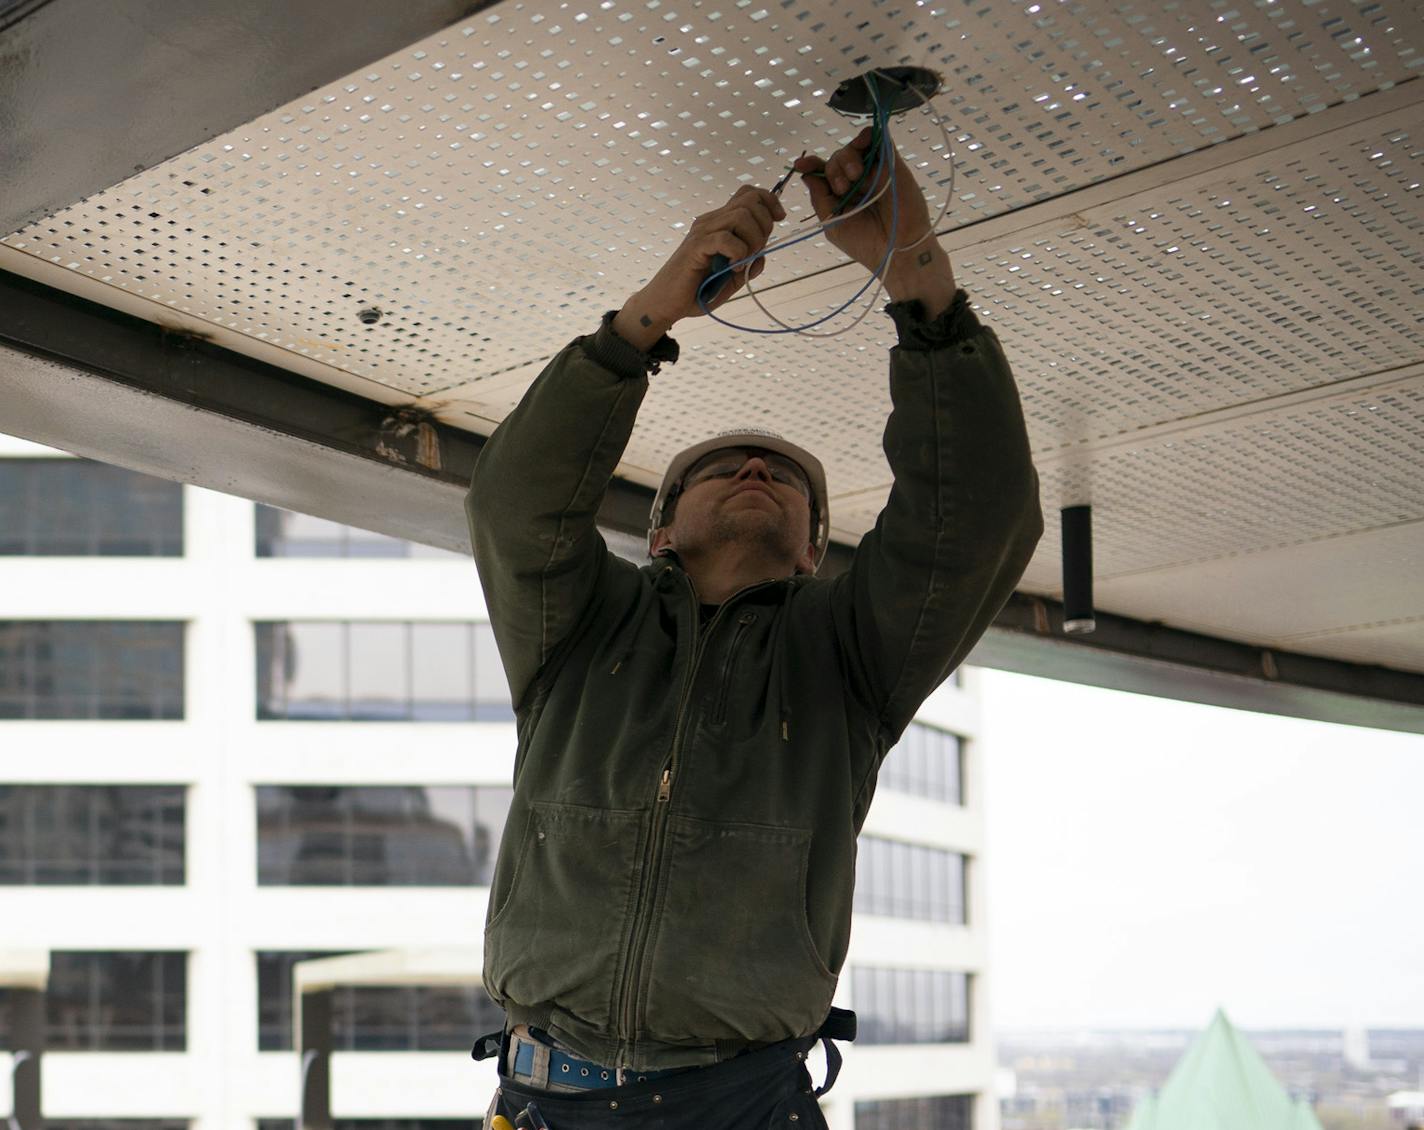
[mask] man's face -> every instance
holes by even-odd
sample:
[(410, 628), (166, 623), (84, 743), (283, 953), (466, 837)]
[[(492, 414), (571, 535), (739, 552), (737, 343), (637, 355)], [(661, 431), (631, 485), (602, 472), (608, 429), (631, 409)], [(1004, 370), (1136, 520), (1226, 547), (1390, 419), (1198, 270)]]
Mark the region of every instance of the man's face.
[(716, 450), (696, 462), (685, 474), (665, 541), (683, 554), (705, 552), (730, 543), (757, 542), (769, 556), (789, 561), (792, 569), (810, 573), (814, 559), (810, 528), (811, 486), (808, 476), (794, 460), (764, 449), (737, 447)]

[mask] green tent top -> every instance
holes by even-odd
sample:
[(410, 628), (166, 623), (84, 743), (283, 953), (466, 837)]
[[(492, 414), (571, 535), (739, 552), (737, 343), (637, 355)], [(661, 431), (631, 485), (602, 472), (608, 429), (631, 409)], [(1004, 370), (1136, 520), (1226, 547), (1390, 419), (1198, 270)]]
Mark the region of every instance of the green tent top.
[(1237, 1032), (1220, 1009), (1205, 1032), (1197, 1038), (1179, 1062), (1158, 1094), (1140, 1102), (1126, 1130), (1323, 1130), (1311, 1107), (1304, 1101), (1293, 1102), (1253, 1047)]

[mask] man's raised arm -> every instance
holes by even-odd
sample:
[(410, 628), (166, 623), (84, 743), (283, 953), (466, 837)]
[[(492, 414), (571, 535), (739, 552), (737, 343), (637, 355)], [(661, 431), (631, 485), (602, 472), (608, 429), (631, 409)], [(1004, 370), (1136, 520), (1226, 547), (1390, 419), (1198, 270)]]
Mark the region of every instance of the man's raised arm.
[(648, 383), (637, 349), (613, 336), (606, 317), (597, 334), (568, 344), (541, 372), (513, 412), (499, 425), (480, 453), (466, 500), (474, 555), (495, 635), (515, 705), (519, 706), (536, 674), (577, 623), (609, 565), (610, 554), (594, 523), (609, 481), (625, 447)]
[[(466, 501), (474, 554), (498, 646), (515, 705), (519, 706), (537, 675), (575, 628), (613, 569), (628, 568), (610, 554), (594, 523), (609, 482), (623, 454), (648, 385), (647, 371), (677, 359), (677, 345), (663, 335), (680, 319), (699, 315), (697, 289), (719, 253), (737, 261), (764, 248), (775, 221), (786, 218), (781, 204), (769, 191), (748, 186), (739, 190), (725, 206), (696, 218), (686, 237), (653, 278), (617, 312), (606, 314), (597, 333), (570, 342), (540, 373), (512, 413), (496, 429), (479, 455)], [(745, 284), (746, 271), (741, 268), (708, 306), (714, 310)], [(760, 260), (752, 268), (753, 279), (764, 266)]]
[[(1042, 532), (1037, 483), (1017, 391), (995, 334), (978, 322), (954, 280), (948, 255), (929, 231), (928, 209), (910, 171), (896, 154), (899, 229), (891, 233), (888, 200), (827, 234), (847, 253), (873, 270), (885, 256), (888, 238), (909, 249), (895, 254), (884, 278), (900, 343), (891, 351), (890, 382), (892, 409), (882, 442), (895, 482), (873, 530), (862, 539), (847, 573), (837, 579), (832, 607), (848, 667), (888, 737), (897, 737), (923, 701), (971, 649), (1016, 585)], [(819, 216), (829, 214), (835, 194), (844, 193), (860, 174), (870, 138), (868, 130), (825, 163), (814, 157), (799, 160), (797, 170), (826, 176), (806, 181)]]

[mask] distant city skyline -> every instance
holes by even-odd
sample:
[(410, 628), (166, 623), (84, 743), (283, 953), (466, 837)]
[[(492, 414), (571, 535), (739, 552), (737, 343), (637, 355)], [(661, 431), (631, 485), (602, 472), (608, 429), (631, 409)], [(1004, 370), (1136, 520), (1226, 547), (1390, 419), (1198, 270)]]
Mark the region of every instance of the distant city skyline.
[[(1148, 1114), (1147, 1104), (1155, 1103), (1159, 1117), (1165, 1114), (1164, 1104), (1179, 1107), (1171, 1126), (1216, 1125), (1208, 1116), (1182, 1117), (1179, 1103), (1194, 1096), (1203, 1083), (1202, 1070), (1215, 1060), (1214, 1081), (1204, 1084), (1215, 1109), (1241, 1111), (1246, 1104), (1259, 1116), (1262, 1104), (1232, 1102), (1233, 1080), (1261, 1083), (1262, 1070), (1294, 1100), (1304, 1100), (1324, 1130), (1387, 1130), (1389, 1097), (1411, 1089), (1424, 1072), (1424, 1029), (1376, 1031), (1366, 1058), (1359, 1042), (1337, 1030), (1289, 1031), (1251, 1030), (1229, 1025), (1235, 1034), (1222, 1043), (1225, 1027), (1218, 1016), (1209, 1023), (1192, 1030), (1153, 1031), (996, 1033), (1003, 1130), (1122, 1130)], [(1239, 1120), (1238, 1125), (1308, 1128), (1314, 1120), (1298, 1107), (1289, 1123), (1280, 1116), (1278, 1095), (1276, 1119)], [(1216, 1054), (1204, 1054), (1213, 1035)]]
[(1424, 862), (1419, 806), (1424, 793), (1424, 737), (1254, 714), (988, 671), (983, 681), (990, 956), (995, 973), (991, 1011), (998, 1031), (1102, 1029), (1202, 1029), (1221, 1006), (1242, 1029), (1424, 1028), (1424, 905), (1417, 895)]

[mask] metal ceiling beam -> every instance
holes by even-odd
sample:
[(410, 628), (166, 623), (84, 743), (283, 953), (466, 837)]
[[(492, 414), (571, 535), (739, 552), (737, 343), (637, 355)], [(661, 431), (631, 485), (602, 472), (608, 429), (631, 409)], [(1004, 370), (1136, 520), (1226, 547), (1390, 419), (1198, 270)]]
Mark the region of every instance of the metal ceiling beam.
[[(0, 272), (0, 430), (87, 457), (468, 554), (462, 499), (483, 438), (414, 411), (386, 406), (13, 274)], [(1288, 653), (1098, 612), (1095, 635), (1069, 638), (1061, 635), (1061, 608), (1052, 602), (1015, 594), (970, 659), (971, 663), (1146, 694), (1322, 720), (1424, 733), (1424, 675)], [(624, 480), (613, 481), (599, 516), (609, 545), (631, 559), (641, 559), (651, 490)], [(833, 544), (822, 572), (832, 576), (849, 565), (852, 547)]]
[[(8, 273), (0, 272), (0, 431), (163, 478), (194, 484), (452, 549), (470, 551), (460, 503), (483, 438), (295, 375), (278, 367)], [(620, 517), (629, 503), (613, 504)]]
[(234, 4), (195, 3), (191, 0), (25, 0), (0, 7), (0, 233), (7, 234), (373, 62), (488, 6), (489, 0), (247, 0)]
[(1063, 605), (1058, 602), (1016, 592), (968, 659), (967, 663), (1082, 684), (1204, 704), (1314, 720), (1424, 734), (1424, 675), (1285, 651), (1192, 632), (1095, 610), (1096, 630), (1088, 636), (1067, 636), (1062, 633)]
[[(190, 483), (465, 553), (471, 551), (463, 513), (463, 497), (484, 438), (409, 409), (390, 407), (9, 272), (0, 271), (0, 431), (165, 479)], [(620, 478), (611, 484), (599, 517), (614, 548), (629, 555), (640, 551), (654, 492)]]

